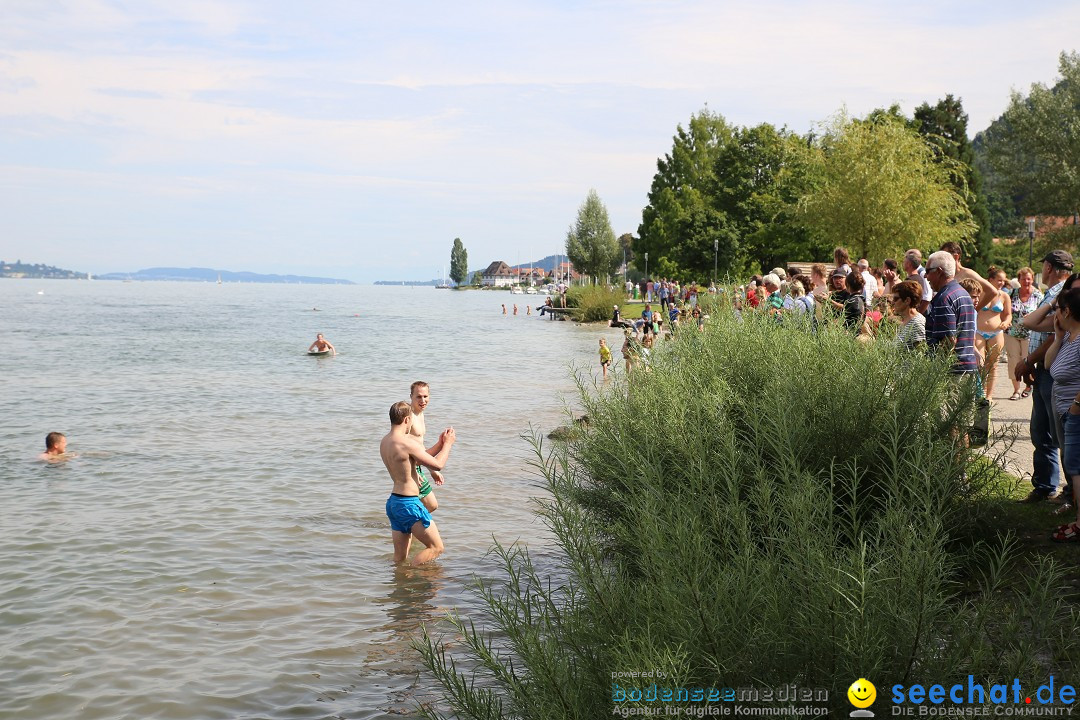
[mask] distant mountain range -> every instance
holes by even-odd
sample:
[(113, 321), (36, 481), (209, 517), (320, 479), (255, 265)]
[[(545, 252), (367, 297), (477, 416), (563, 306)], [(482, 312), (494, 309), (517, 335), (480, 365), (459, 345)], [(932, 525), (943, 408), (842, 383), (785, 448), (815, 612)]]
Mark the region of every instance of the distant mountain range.
[(550, 255), (545, 257), (540, 260), (529, 263), (525, 263), (517, 265), (512, 265), (510, 269), (531, 268), (540, 268), (549, 271), (554, 271), (558, 262), (567, 262), (569, 258), (564, 254), (560, 255)]
[(314, 284), (335, 284), (354, 285), (351, 280), (291, 275), (263, 274), (244, 271), (236, 272), (206, 268), (166, 268), (150, 268), (131, 273), (108, 273), (95, 276), (98, 280), (175, 281), (208, 282), (226, 282)]

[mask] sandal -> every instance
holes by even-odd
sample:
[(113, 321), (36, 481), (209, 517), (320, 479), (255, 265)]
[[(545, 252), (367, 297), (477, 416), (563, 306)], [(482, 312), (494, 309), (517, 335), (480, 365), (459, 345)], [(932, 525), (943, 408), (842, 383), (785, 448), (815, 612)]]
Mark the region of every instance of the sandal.
[(1015, 390), (1009, 398), (1009, 400), (1015, 401), (1020, 399), (1021, 397), (1021, 393)]
[(1033, 387), (1029, 385), (1030, 386), (1026, 386), (1020, 397), (1024, 399), (1029, 398), (1032, 392)]
[(1080, 528), (1075, 522), (1070, 524), (1060, 526), (1055, 530), (1051, 536), (1051, 540), (1059, 543), (1080, 541)]

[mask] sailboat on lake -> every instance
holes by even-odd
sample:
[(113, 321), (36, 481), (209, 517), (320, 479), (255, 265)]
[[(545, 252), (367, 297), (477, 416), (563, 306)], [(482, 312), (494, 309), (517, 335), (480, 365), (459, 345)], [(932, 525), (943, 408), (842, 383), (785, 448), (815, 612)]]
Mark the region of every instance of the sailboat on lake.
[(442, 283), (435, 286), (437, 290), (438, 289), (448, 289), (452, 287), (449, 285), (445, 275), (445, 266), (443, 266), (442, 271), (443, 272), (442, 277)]

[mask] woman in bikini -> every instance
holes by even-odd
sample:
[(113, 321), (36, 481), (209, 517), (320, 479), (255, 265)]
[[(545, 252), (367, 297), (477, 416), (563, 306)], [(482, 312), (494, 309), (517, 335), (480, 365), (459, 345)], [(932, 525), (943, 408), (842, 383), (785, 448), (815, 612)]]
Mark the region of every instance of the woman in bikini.
[(992, 400), (997, 364), (1005, 344), (1004, 334), (1012, 324), (1012, 305), (1010, 297), (1002, 288), (1006, 284), (1007, 276), (1003, 270), (991, 266), (987, 275), (988, 281), (998, 290), (992, 305), (980, 307), (977, 316), (977, 325), (975, 339), (977, 350), (981, 351), (985, 359), (981, 371), (984, 378), (985, 396)]

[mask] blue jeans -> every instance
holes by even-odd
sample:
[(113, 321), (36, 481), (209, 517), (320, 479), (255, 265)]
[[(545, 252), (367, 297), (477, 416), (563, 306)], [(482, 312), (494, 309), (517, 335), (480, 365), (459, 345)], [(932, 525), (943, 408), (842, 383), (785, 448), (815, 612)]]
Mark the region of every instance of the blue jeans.
[(1033, 402), (1030, 426), (1031, 441), (1034, 446), (1032, 484), (1037, 492), (1048, 494), (1056, 489), (1060, 483), (1059, 450), (1056, 426), (1058, 419), (1054, 409), (1052, 396), (1053, 380), (1048, 370), (1040, 368), (1034, 372), (1034, 383)]
[(1080, 415), (1067, 413), (1062, 417), (1063, 429), (1063, 437), (1064, 459), (1063, 470), (1066, 476), (1070, 478), (1080, 476)]

